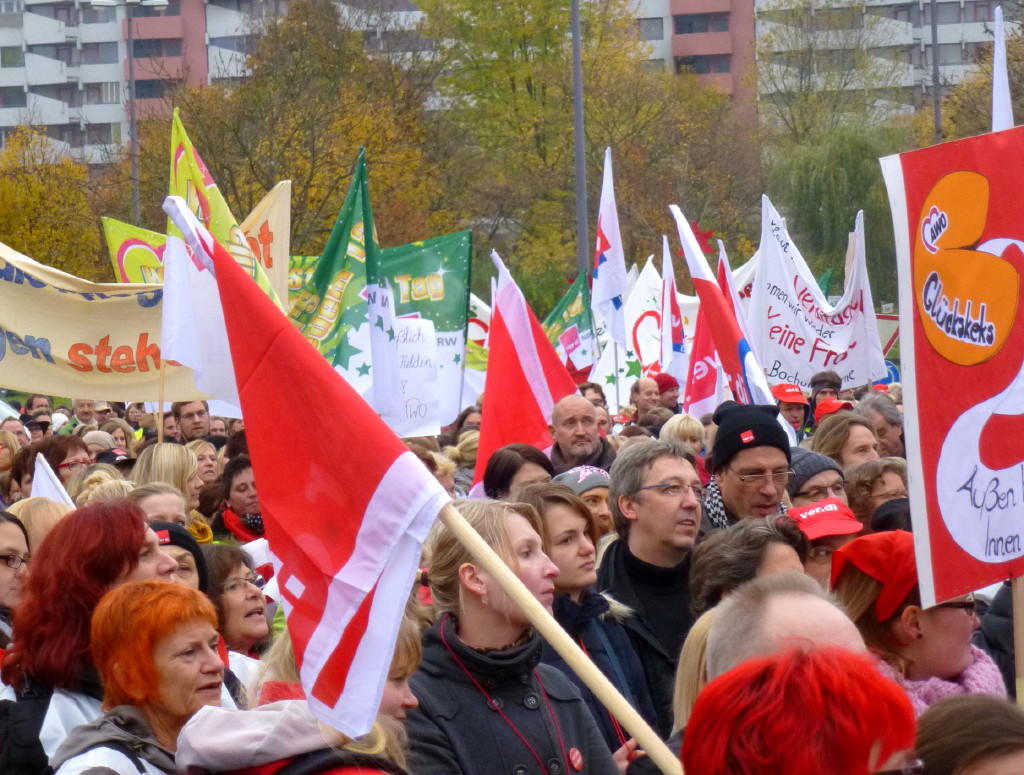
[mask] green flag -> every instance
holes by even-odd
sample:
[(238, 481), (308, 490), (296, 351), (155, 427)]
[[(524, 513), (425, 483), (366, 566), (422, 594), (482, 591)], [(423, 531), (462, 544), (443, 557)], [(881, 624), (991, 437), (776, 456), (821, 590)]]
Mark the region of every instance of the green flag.
[(571, 373), (589, 369), (597, 362), (597, 351), (591, 312), (588, 276), (584, 273), (580, 273), (569, 289), (542, 324), (548, 338)]
[(462, 231), (423, 241), (381, 250), (381, 261), (383, 270), (394, 295), (396, 316), (424, 318), (433, 322), (437, 344), (438, 366), (439, 411), (442, 424), (454, 419), (462, 408), (461, 399), (466, 352), (466, 336), (470, 290), (470, 269), (472, 249), (472, 231)]
[(303, 334), (363, 397), (369, 397), (371, 361), (367, 295), (367, 263), (378, 261), (378, 247), (368, 200), (365, 155), (361, 148), (351, 184), (339, 215), (322, 254), (317, 261), (310, 283), (301, 291), (291, 315)]

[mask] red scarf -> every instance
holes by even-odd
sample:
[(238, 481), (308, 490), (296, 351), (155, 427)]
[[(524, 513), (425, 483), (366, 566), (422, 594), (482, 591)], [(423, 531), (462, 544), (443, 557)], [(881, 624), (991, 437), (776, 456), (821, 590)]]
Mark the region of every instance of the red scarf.
[(229, 506), (225, 506), (223, 510), (223, 520), (225, 528), (237, 539), (242, 543), (246, 543), (261, 538), (262, 536), (251, 531), (244, 526), (239, 516), (234, 513)]

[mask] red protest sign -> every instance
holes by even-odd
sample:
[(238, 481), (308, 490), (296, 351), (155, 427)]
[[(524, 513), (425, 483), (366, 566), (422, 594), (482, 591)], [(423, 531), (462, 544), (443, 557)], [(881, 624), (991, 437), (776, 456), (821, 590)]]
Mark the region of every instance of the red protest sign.
[(1018, 324), (1024, 256), (1024, 203), (1017, 191), (1024, 172), (1024, 128), (1016, 128), (882, 159), (895, 227), (900, 289), (900, 334), (903, 345), (905, 428), (911, 503), (921, 592), (926, 606), (1010, 577), (1024, 575), (1024, 325)]

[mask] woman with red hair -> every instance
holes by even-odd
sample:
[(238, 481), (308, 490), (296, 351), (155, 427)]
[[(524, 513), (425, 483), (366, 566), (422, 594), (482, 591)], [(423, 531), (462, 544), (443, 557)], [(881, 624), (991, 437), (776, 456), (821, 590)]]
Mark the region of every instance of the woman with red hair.
[(169, 578), (178, 564), (160, 549), (159, 539), (146, 524), (142, 511), (131, 501), (96, 502), (71, 513), (57, 523), (33, 554), (31, 571), (13, 621), (14, 641), (4, 660), (1, 677), (18, 695), (7, 723), (7, 745), (0, 754), (0, 771), (7, 775), (45, 771), (48, 757), (53, 755), (71, 728), (92, 721), (101, 714), (102, 684), (90, 657), (90, 617), (105, 592), (132, 581)]
[(104, 688), (102, 717), (74, 729), (52, 758), (57, 775), (124, 775), (177, 773), (174, 756), (179, 733), (189, 719), (204, 705), (219, 705), (224, 667), (217, 650), (216, 613), (208, 599), (196, 590), (162, 581), (142, 581), (122, 586), (106, 594), (96, 608), (91, 625), (91, 651)]
[(807, 652), (795, 651), (748, 661), (710, 682), (697, 697), (685, 734), (681, 757), (686, 772), (702, 775), (804, 775), (809, 772), (833, 775), (863, 775), (920, 771), (902, 768), (914, 742), (915, 716), (909, 699), (895, 683), (881, 675), (868, 658), (840, 649), (830, 648)]

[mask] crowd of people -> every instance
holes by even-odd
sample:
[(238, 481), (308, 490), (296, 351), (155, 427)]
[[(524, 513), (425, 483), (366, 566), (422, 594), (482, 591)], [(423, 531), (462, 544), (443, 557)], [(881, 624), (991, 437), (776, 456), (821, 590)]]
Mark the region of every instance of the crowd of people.
[[(813, 375), (807, 394), (794, 384), (774, 385), (775, 406), (724, 403), (708, 416), (691, 417), (681, 409), (678, 382), (666, 373), (635, 380), (628, 407), (610, 409), (601, 385), (586, 382), (553, 405), (549, 450), (512, 442), (478, 462), (479, 431), (488, 409), (484, 400), (464, 410), (439, 436), (404, 440), (453, 498), (457, 509), (608, 680), (677, 756), (689, 775), (928, 773), (1007, 775), (1024, 772), (1024, 713), (1014, 705), (1013, 613), (1006, 584), (924, 608), (916, 571), (899, 385), (853, 388), (828, 371)], [(437, 523), (424, 544), (421, 572), (410, 595), (371, 734), (353, 740), (317, 721), (306, 701), (265, 540), (261, 506), (242, 420), (212, 417), (205, 401), (178, 402), (161, 417), (136, 404), (80, 399), (55, 407), (50, 396), (33, 394), (0, 427), (0, 772), (18, 775), (409, 773), (414, 775), (660, 772), (567, 658), (541, 637), (510, 595), (443, 523)], [(40, 454), (75, 506), (33, 493)]]

